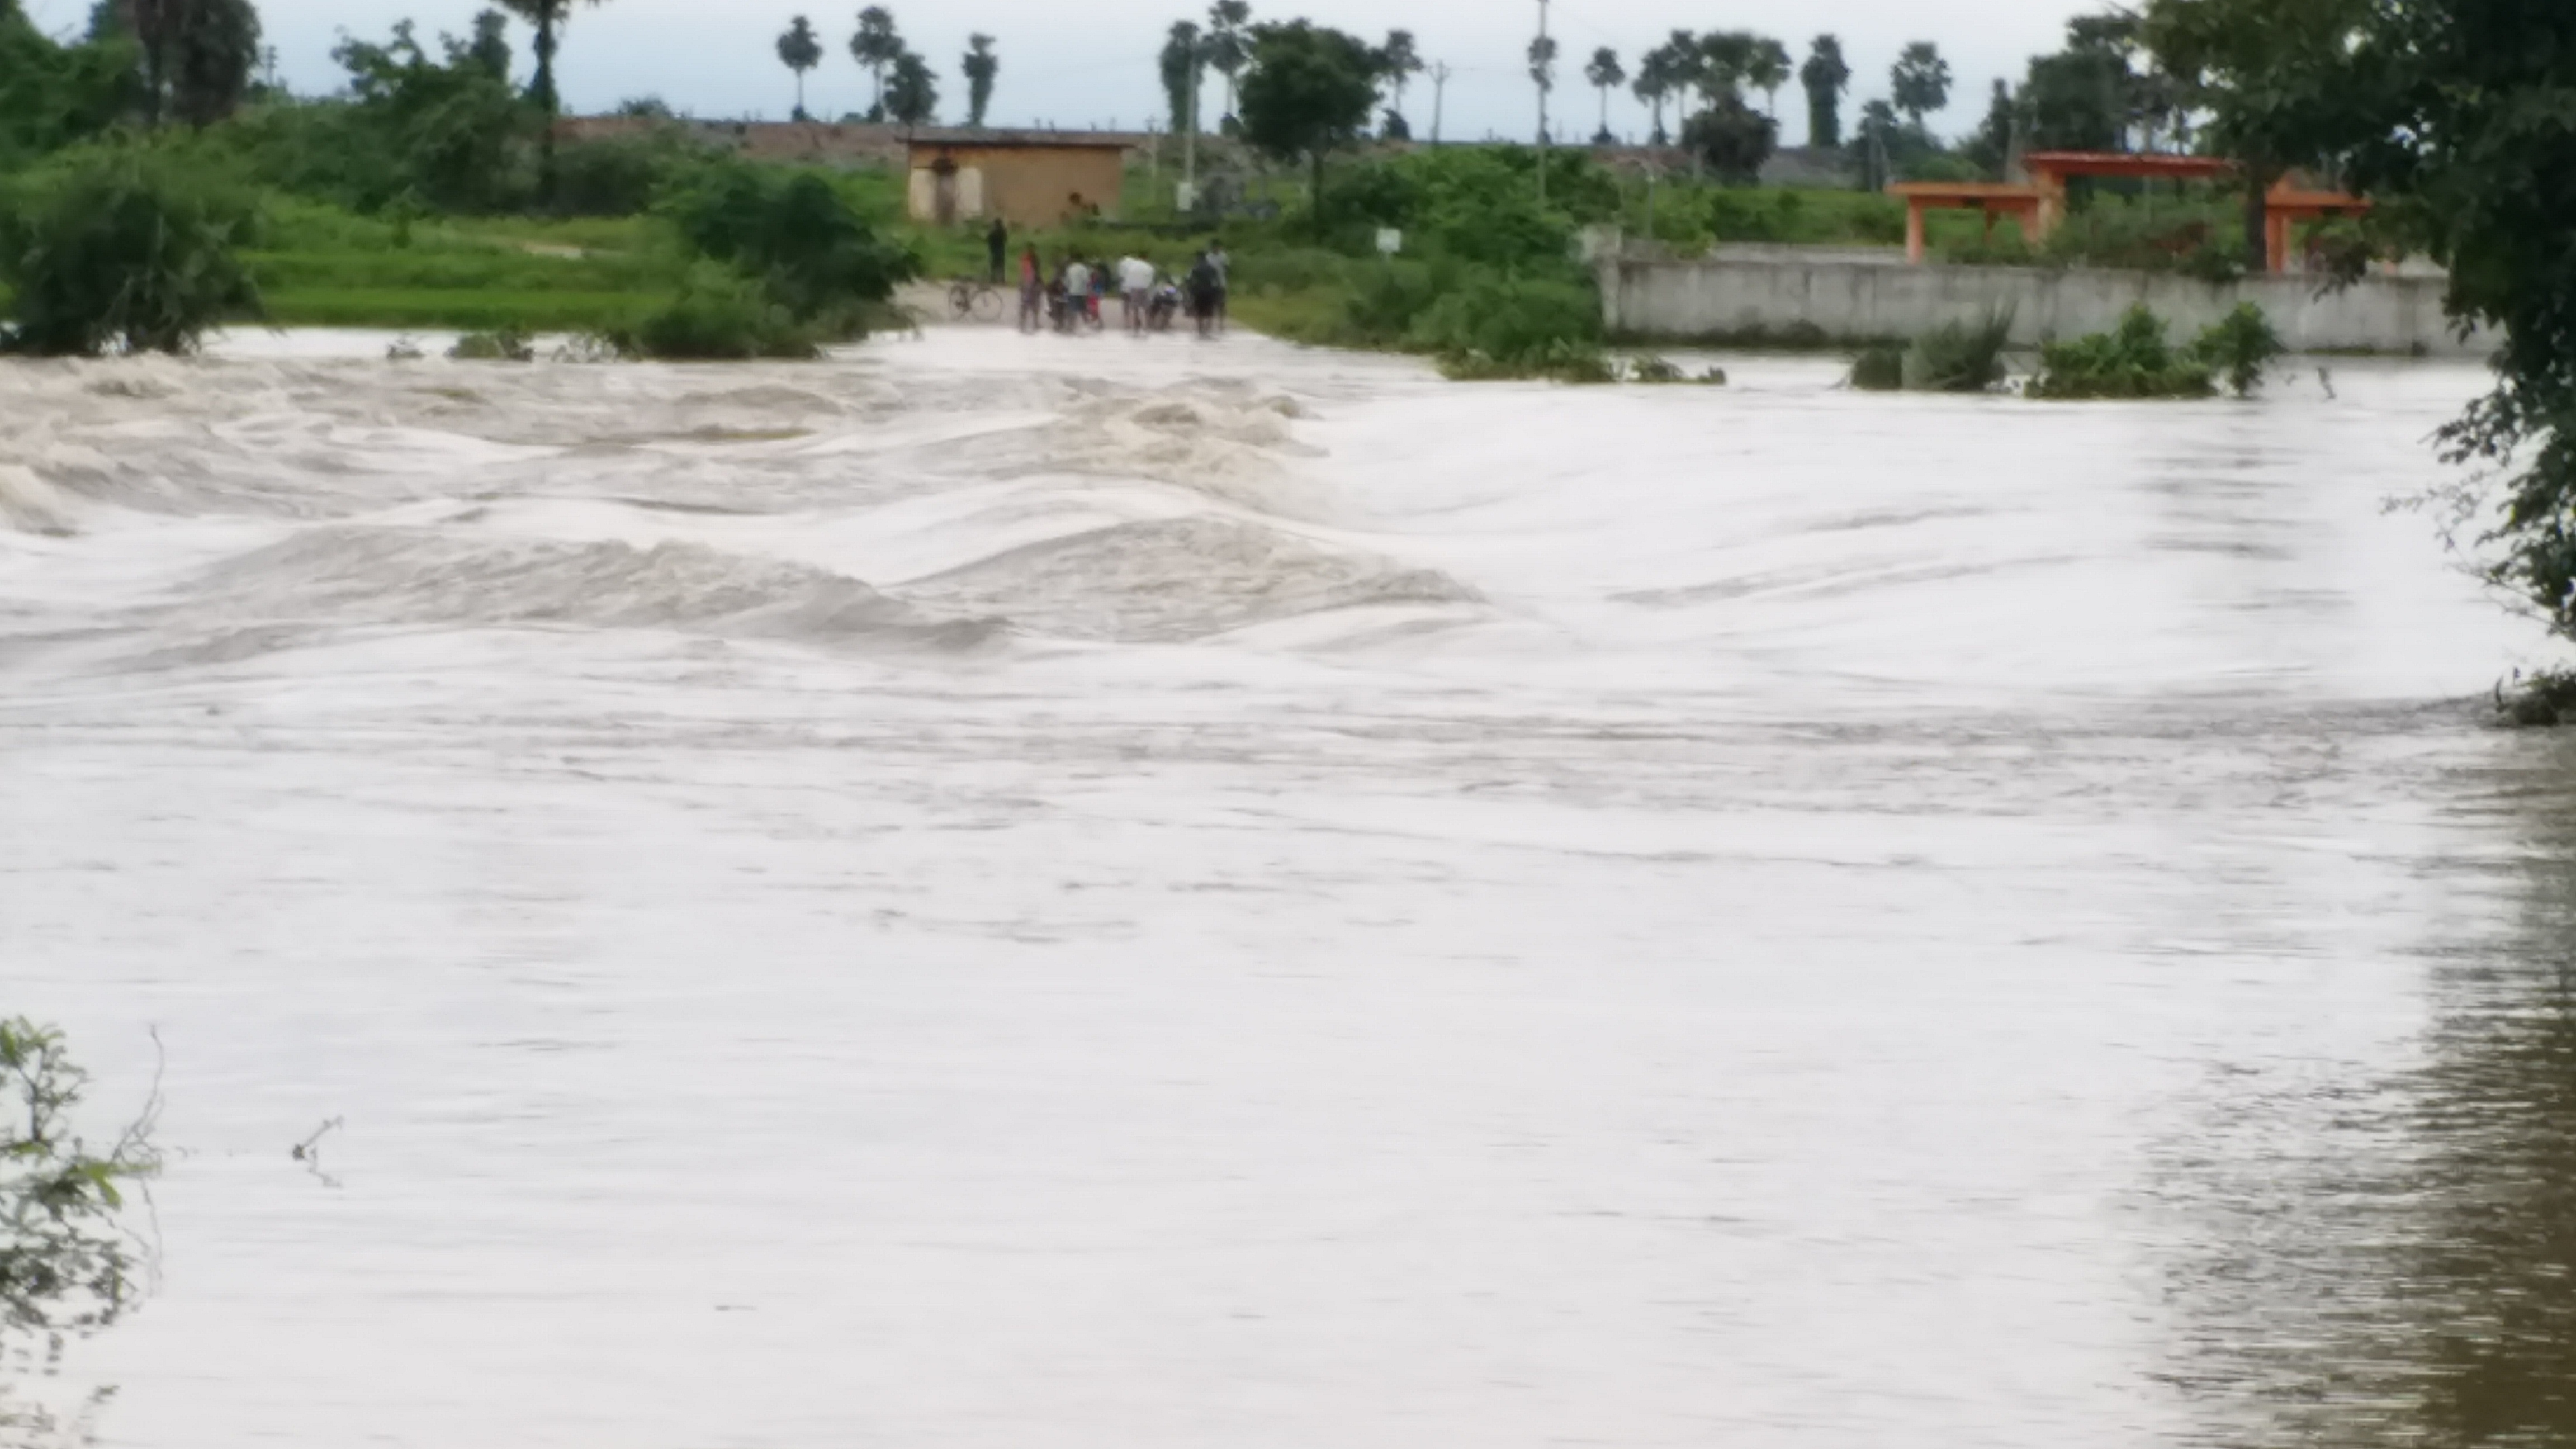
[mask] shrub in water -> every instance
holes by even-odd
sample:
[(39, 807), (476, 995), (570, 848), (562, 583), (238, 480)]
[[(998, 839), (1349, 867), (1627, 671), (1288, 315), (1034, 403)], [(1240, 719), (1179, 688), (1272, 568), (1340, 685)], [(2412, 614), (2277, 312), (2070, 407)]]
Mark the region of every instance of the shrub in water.
[(1728, 379), (1723, 369), (1714, 367), (1695, 377), (1678, 365), (1658, 355), (1648, 354), (1631, 359), (1626, 377), (1631, 382), (1648, 385), (1674, 385), (1693, 384), (1709, 386), (1724, 386)]
[(233, 250), (254, 212), (249, 198), (218, 175), (140, 146), (120, 146), (77, 154), (0, 192), (0, 281), (15, 293), (15, 325), (0, 336), (0, 349), (47, 355), (95, 355), (106, 350), (185, 352), (196, 348), (204, 332), (228, 318), (259, 315), (258, 293)]
[(1442, 358), (1459, 375), (1550, 375), (1583, 352), (1598, 357), (1602, 328), (1598, 302), (1588, 289), (1568, 284), (1485, 275), (1443, 296), (1420, 315), (1413, 328), (1412, 344)]
[(814, 334), (754, 281), (721, 267), (704, 262), (692, 268), (675, 300), (624, 328), (614, 329), (603, 339), (621, 355), (668, 360), (745, 360), (757, 358), (812, 359), (819, 351)]
[(2040, 370), (2028, 389), (2032, 397), (2055, 399), (2207, 398), (2214, 390), (2209, 365), (2188, 353), (2177, 353), (2167, 345), (2164, 323), (2143, 307), (2132, 307), (2116, 330), (2045, 346)]
[(453, 360), (531, 362), (536, 355), (526, 333), (515, 327), (505, 326), (494, 331), (469, 333), (461, 335), (448, 354)]
[(1901, 386), (1912, 391), (1985, 392), (2001, 384), (2007, 376), (2002, 357), (2008, 342), (2013, 318), (2010, 311), (1994, 313), (1975, 326), (1951, 322), (1920, 338), (1904, 354), (1900, 367)]
[(1880, 346), (1865, 350), (1855, 361), (1848, 381), (1854, 389), (1873, 391), (1899, 391), (1905, 386), (1905, 351), (1892, 346)]
[(2268, 366), (2288, 350), (2260, 307), (2250, 302), (2241, 304), (2223, 320), (2204, 330), (2193, 347), (2199, 358), (2220, 374), (2237, 397), (2249, 397), (2259, 387)]

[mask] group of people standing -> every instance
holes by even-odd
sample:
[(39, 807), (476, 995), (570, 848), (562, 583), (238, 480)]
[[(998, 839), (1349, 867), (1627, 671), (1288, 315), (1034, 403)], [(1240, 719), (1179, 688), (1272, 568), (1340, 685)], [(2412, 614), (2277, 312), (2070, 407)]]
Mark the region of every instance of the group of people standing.
[[(1120, 321), (1132, 336), (1168, 330), (1183, 313), (1192, 318), (1202, 339), (1220, 335), (1226, 326), (1229, 256), (1213, 238), (1194, 257), (1188, 269), (1178, 276), (1165, 275), (1150, 261), (1132, 252), (1113, 264), (1067, 251), (1050, 271), (1034, 243), (1025, 247), (1017, 265), (1018, 325), (1025, 334), (1047, 328), (1067, 333), (1104, 328), (1106, 303), (1113, 292), (1120, 302)], [(998, 274), (1002, 255), (1001, 243), (995, 242), (993, 259)], [(1001, 223), (995, 222), (992, 237), (1002, 237)]]

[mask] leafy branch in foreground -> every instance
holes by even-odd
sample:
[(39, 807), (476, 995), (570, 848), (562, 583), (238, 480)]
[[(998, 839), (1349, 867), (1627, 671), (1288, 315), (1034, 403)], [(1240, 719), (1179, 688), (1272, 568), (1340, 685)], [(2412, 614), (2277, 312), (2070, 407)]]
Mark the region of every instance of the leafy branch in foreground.
[(113, 1323), (138, 1295), (137, 1272), (149, 1263), (149, 1247), (119, 1224), (127, 1205), (127, 1187), (151, 1176), (160, 1164), (152, 1139), (159, 1108), (158, 1082), (144, 1112), (105, 1153), (94, 1153), (72, 1132), (71, 1121), (87, 1090), (89, 1076), (70, 1060), (61, 1033), (20, 1018), (0, 1020), (0, 1362), (30, 1359), (39, 1347), (50, 1366), (67, 1341)]

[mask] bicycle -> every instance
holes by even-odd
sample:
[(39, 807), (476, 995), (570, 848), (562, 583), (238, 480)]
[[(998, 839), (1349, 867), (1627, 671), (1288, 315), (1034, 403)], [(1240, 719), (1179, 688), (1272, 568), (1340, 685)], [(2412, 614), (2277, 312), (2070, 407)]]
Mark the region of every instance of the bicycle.
[(949, 306), (953, 318), (959, 321), (974, 320), (989, 323), (1001, 321), (1005, 307), (1005, 300), (1001, 292), (990, 284), (963, 279), (953, 285), (949, 293)]

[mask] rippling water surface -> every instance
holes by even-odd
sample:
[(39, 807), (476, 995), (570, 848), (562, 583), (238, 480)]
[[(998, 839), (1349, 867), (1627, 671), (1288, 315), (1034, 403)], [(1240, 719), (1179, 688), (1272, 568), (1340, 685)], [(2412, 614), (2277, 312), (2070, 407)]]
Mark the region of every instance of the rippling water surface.
[[(1728, 391), (1444, 386), (1406, 364), (1287, 350), (939, 334), (804, 368), (388, 365), (370, 338), (242, 339), (207, 361), (0, 369), (0, 910), (7, 1007), (64, 1022), (118, 1106), (167, 1048), (166, 1280), (145, 1313), (74, 1353), (72, 1379), (121, 1385), (104, 1437), (140, 1446), (1422, 1446), (2563, 1444), (2576, 1434), (2576, 835), (2569, 745), (2482, 728), (2479, 697), (2538, 634), (2495, 608), (2388, 499), (2439, 481), (2423, 438), (2481, 383), (2474, 370), (2340, 368), (2249, 404), (2095, 407), (1847, 395), (1823, 363), (1740, 360)], [(287, 1150), (334, 1117), (318, 1172)]]

